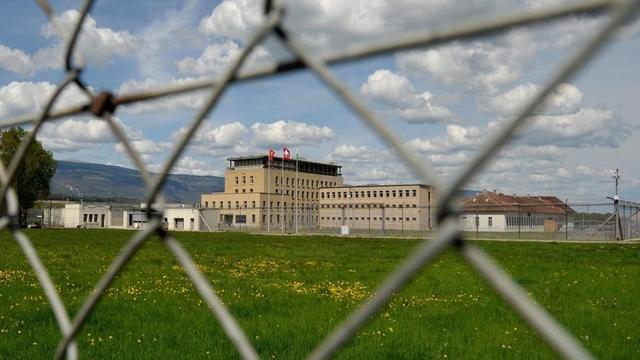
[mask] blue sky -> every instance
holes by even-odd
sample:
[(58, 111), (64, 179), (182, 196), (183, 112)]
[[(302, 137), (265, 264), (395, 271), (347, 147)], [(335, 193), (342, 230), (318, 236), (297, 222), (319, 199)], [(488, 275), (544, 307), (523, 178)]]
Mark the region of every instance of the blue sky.
[[(571, 17), (561, 21), (507, 32), (498, 36), (383, 56), (334, 67), (333, 71), (425, 160), (430, 162), (443, 178), (452, 177), (470, 159), (489, 134), (537, 92), (553, 70), (602, 25), (603, 18)], [(640, 170), (637, 159), (640, 71), (636, 66), (640, 51), (640, 26), (637, 22), (627, 25), (604, 52), (594, 59), (576, 78), (558, 88), (539, 117), (468, 186), (474, 189), (487, 188), (509, 193), (554, 195), (576, 201), (601, 201), (613, 191), (612, 169), (621, 168), (621, 195), (628, 200), (640, 201)], [(222, 175), (229, 156), (260, 154), (286, 146), (309, 159), (341, 163), (347, 184), (415, 182), (411, 172), (310, 72), (300, 71), (286, 75), (233, 85), (210, 116), (173, 172)], [(80, 40), (78, 60), (87, 64), (83, 77), (95, 92), (106, 89), (120, 94), (165, 85), (218, 77), (242, 47), (247, 36), (262, 19), (260, 1), (241, 0), (207, 1), (97, 1)], [(285, 25), (310, 51), (320, 55), (354, 44), (361, 44), (423, 28), (445, 27), (452, 21), (492, 15), (502, 11), (524, 11), (563, 3), (546, 0), (477, 0), (465, 4), (434, 0), (311, 0), (289, 2)], [(56, 26), (52, 26), (34, 2), (0, 2), (0, 16), (4, 25), (0, 38), (0, 119), (36, 112), (63, 76), (60, 61), (63, 49), (60, 32), (69, 32), (81, 1), (50, 1), (56, 13)], [(118, 109), (117, 114), (150, 169), (156, 171), (207, 93), (194, 94)], [(103, 121), (86, 116), (61, 119), (46, 125), (38, 137), (56, 158), (132, 166)], [(290, 57), (273, 38), (257, 48), (246, 69)], [(77, 89), (67, 91), (60, 106), (83, 100)]]

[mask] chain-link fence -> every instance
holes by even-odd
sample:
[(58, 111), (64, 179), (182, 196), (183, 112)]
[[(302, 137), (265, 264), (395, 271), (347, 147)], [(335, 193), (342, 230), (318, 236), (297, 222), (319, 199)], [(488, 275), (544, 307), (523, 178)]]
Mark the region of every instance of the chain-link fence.
[[(357, 204), (324, 203), (315, 205), (281, 208), (266, 208), (247, 205), (217, 208), (218, 223), (217, 228), (222, 231), (240, 231), (270, 234), (332, 234), (377, 237), (418, 237), (434, 239), (438, 236), (435, 217), (440, 211), (434, 206), (417, 206), (413, 204), (363, 203)], [(620, 220), (619, 229), (616, 233), (616, 206), (612, 203), (574, 203), (568, 202), (546, 203), (512, 203), (496, 205), (476, 205), (463, 207), (459, 215), (459, 228), (466, 239), (545, 240), (560, 241), (569, 240), (606, 241), (637, 239), (640, 223), (639, 204), (621, 201), (618, 212)], [(268, 217), (272, 222), (267, 227)]]
[[(604, 46), (619, 27), (635, 17), (640, 2), (628, 0), (594, 0), (525, 12), (518, 12), (451, 24), (433, 31), (426, 30), (379, 40), (372, 45), (358, 46), (321, 58), (313, 56), (300, 45), (295, 33), (289, 32), (283, 22), (287, 7), (277, 0), (265, 0), (263, 22), (247, 40), (244, 48), (218, 79), (159, 89), (153, 91), (117, 96), (109, 92), (94, 93), (83, 80), (83, 69), (74, 62), (74, 55), (84, 22), (95, 1), (85, 0), (72, 33), (67, 37), (64, 59), (64, 77), (36, 119), (25, 117), (0, 121), (0, 127), (30, 125), (30, 130), (8, 165), (0, 167), (0, 178), (8, 215), (0, 219), (0, 225), (10, 231), (31, 265), (49, 301), (62, 334), (55, 358), (78, 358), (79, 350), (75, 340), (78, 333), (116, 277), (151, 235), (158, 235), (194, 284), (198, 292), (214, 314), (242, 358), (255, 359), (259, 356), (232, 315), (182, 246), (162, 225), (163, 200), (160, 194), (168, 175), (205, 119), (232, 83), (306, 68), (313, 73), (349, 107), (358, 115), (366, 126), (395, 151), (421, 181), (433, 185), (439, 194), (437, 219), (439, 232), (436, 240), (426, 241), (402, 264), (397, 268), (369, 299), (325, 339), (309, 356), (313, 359), (329, 358), (350, 340), (401, 289), (447, 248), (454, 247), (487, 282), (558, 354), (566, 358), (581, 359), (592, 358), (591, 354), (541, 307), (532, 300), (522, 288), (500, 269), (484, 251), (465, 240), (459, 226), (460, 210), (453, 201), (456, 191), (466, 185), (513, 137), (556, 87), (574, 76), (587, 61)], [(577, 14), (604, 14), (610, 15), (598, 32), (560, 66), (538, 93), (523, 107), (515, 118), (502, 125), (452, 181), (445, 183), (437, 177), (427, 162), (420, 158), (332, 73), (328, 65), (364, 58), (373, 55), (495, 34), (511, 28), (550, 21)], [(44, 123), (63, 117), (82, 113), (90, 113), (106, 122), (138, 169), (148, 189), (147, 203), (159, 204), (157, 209), (148, 209), (149, 225), (133, 235), (74, 316), (70, 316), (49, 275), (29, 239), (18, 227), (18, 201), (15, 189), (10, 185), (32, 141)], [(209, 96), (185, 130), (156, 177), (151, 176), (122, 126), (112, 116), (120, 106), (203, 89), (209, 90)], [(293, 56), (295, 60), (239, 74), (239, 70), (253, 50), (272, 33)], [(63, 92), (74, 85), (86, 95), (87, 102), (79, 106), (53, 111), (53, 107)], [(53, 9), (46, 0), (37, 1), (56, 28)], [(58, 28), (60, 35), (66, 35), (65, 30)]]

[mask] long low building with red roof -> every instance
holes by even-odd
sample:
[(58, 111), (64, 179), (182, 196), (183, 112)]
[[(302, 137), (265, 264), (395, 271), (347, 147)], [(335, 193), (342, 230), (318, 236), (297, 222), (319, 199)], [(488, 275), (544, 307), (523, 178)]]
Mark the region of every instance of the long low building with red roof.
[(461, 225), (464, 231), (501, 232), (523, 231), (536, 232), (555, 232), (568, 225), (567, 217), (576, 212), (564, 202), (555, 196), (528, 196), (508, 195), (484, 190), (474, 196), (465, 198), (463, 202), (463, 213), (461, 219)]

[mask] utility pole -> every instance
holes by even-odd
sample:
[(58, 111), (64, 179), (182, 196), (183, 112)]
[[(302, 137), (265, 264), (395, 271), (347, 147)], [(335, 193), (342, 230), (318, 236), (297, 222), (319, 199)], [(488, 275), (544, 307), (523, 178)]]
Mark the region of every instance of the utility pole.
[(615, 174), (612, 178), (614, 179), (615, 183), (614, 205), (615, 227), (615, 240), (621, 240), (623, 239), (622, 235), (621, 222), (619, 214), (619, 203), (618, 186), (620, 177), (618, 168), (616, 167)]

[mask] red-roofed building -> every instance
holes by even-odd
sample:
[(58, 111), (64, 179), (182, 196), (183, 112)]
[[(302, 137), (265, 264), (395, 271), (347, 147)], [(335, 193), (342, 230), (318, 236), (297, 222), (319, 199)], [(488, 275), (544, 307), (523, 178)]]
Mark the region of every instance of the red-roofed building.
[(572, 208), (555, 196), (526, 196), (508, 195), (484, 190), (473, 197), (468, 197), (463, 200), (463, 212), (461, 220), (463, 231), (506, 232), (514, 231), (547, 232), (556, 232), (565, 226), (568, 216), (576, 212)]

